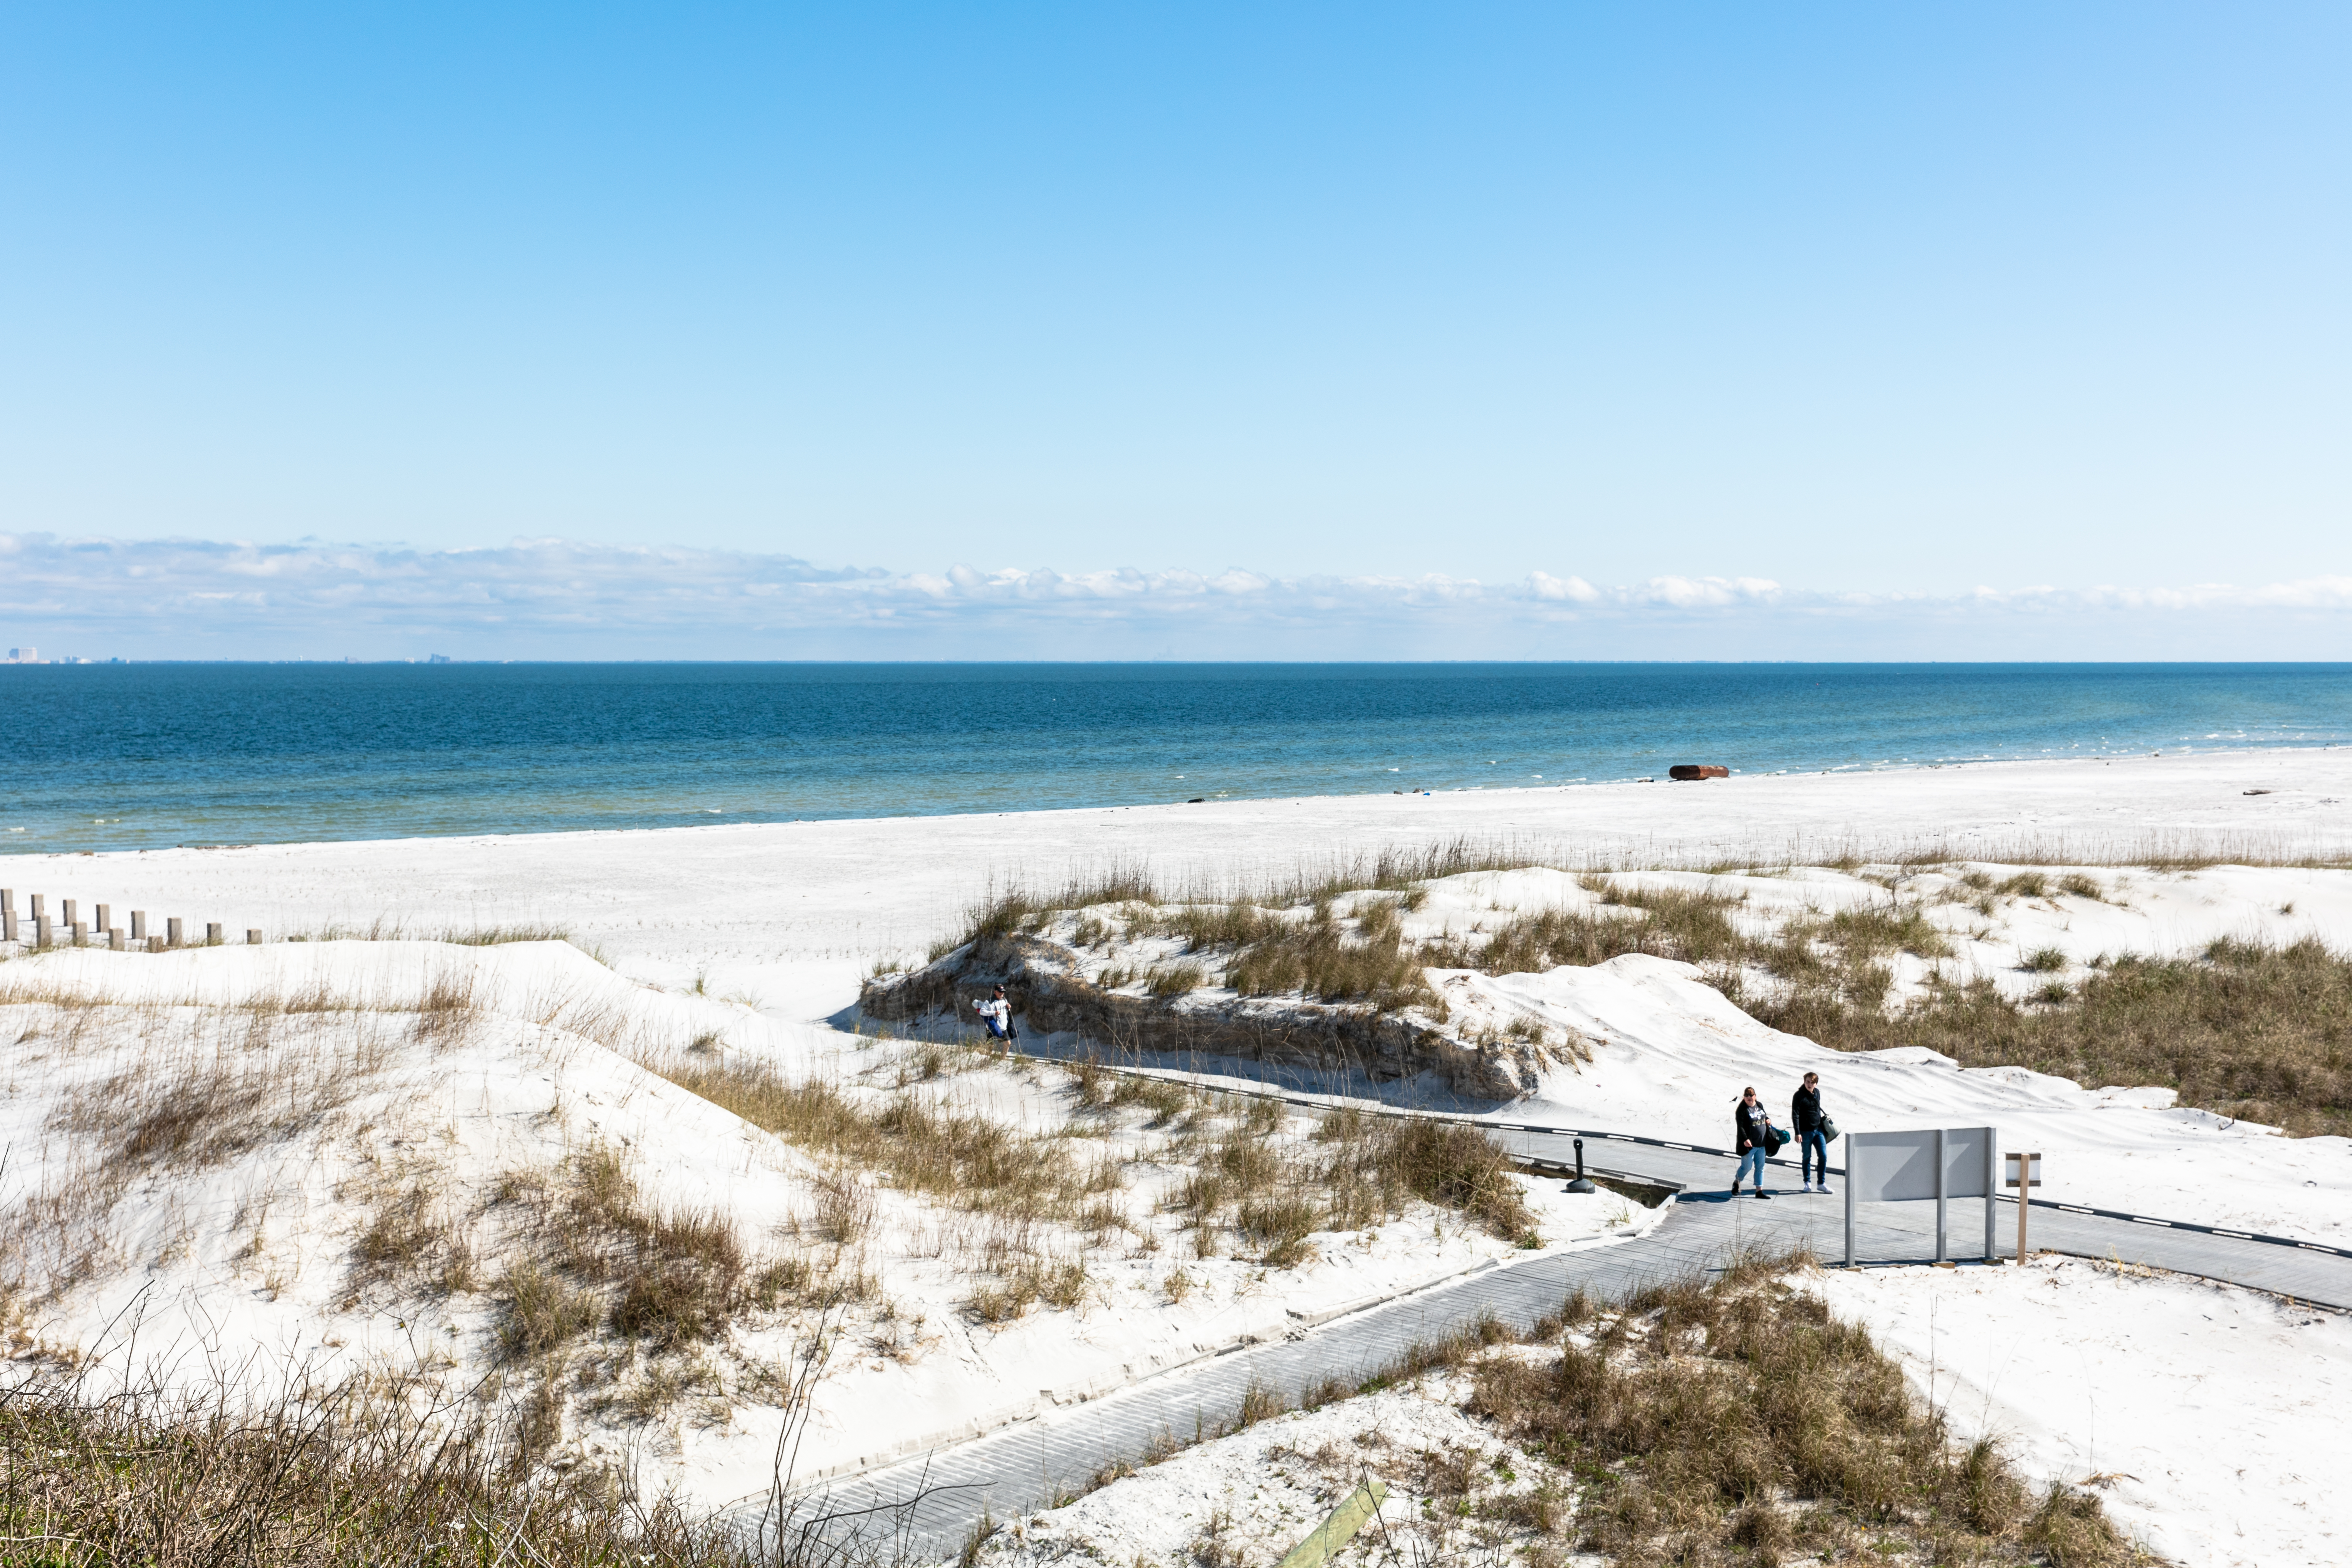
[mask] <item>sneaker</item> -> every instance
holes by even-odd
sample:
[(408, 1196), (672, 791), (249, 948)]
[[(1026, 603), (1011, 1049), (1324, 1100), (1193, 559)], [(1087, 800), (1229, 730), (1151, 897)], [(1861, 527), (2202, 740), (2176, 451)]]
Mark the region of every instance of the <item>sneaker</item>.
[(1818, 1187), (1817, 1191), (1824, 1195), (1828, 1194), (1831, 1191), (1824, 1183)]

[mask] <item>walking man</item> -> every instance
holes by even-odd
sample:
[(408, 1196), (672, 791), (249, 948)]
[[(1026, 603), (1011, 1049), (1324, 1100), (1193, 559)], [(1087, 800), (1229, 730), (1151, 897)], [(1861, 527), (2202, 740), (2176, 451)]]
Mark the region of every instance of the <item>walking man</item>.
[[(1801, 1169), (1806, 1192), (1827, 1193), (1827, 1138), (1816, 1073), (1809, 1071), (1792, 1099), (1792, 1122), (1801, 1150)], [(1819, 1187), (1815, 1186), (1814, 1172), (1817, 1165)]]

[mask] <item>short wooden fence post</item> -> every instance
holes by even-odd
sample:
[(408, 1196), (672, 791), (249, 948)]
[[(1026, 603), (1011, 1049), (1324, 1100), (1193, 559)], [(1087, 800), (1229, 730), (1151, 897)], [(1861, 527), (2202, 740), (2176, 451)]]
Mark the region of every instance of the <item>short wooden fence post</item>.
[(166, 923), (166, 947), (178, 950), (184, 943), (184, 922), (181, 917), (168, 917)]
[(130, 939), (134, 942), (144, 942), (148, 938), (146, 911), (133, 910), (131, 914)]
[(88, 943), (89, 927), (86, 921), (75, 921), (72, 926), (72, 943), (76, 948), (86, 947)]
[(246, 933), (246, 941), (248, 945), (259, 945), (263, 943), (263, 931), (258, 929), (248, 929)]
[(121, 927), (110, 927), (107, 931), (110, 950), (120, 952), (126, 950), (125, 933)]
[(209, 922), (206, 927), (206, 946), (222, 946), (224, 939), (224, 928), (220, 922)]

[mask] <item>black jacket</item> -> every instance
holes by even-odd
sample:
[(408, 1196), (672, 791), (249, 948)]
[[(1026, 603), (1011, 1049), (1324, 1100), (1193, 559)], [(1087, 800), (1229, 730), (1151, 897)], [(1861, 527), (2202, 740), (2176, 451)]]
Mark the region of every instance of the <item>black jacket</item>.
[(1792, 1125), (1799, 1135), (1817, 1130), (1822, 1121), (1819, 1089), (1801, 1088), (1795, 1093), (1792, 1101)]
[(1752, 1147), (1768, 1147), (1767, 1130), (1769, 1126), (1769, 1113), (1760, 1101), (1751, 1108), (1743, 1101), (1735, 1104), (1736, 1152), (1743, 1153)]

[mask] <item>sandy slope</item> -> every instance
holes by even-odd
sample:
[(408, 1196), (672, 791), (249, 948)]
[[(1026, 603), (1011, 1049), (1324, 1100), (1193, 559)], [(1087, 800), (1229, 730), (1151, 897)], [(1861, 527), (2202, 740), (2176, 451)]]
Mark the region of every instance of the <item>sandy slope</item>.
[[(499, 1367), (499, 1275), (530, 1258), (516, 1205), (498, 1195), (517, 1176), (553, 1179), (586, 1151), (612, 1151), (655, 1206), (726, 1215), (758, 1262), (796, 1258), (872, 1275), (871, 1293), (852, 1308), (799, 1454), (803, 1478), (837, 1472), (1078, 1399), (1524, 1252), (1425, 1206), (1361, 1233), (1322, 1237), (1303, 1266), (1274, 1270), (1243, 1256), (1192, 1257), (1155, 1199), (1184, 1173), (1143, 1162), (1117, 1199), (1139, 1229), (1107, 1252), (1048, 1235), (1048, 1250), (1087, 1262), (1086, 1301), (991, 1326), (965, 1310), (976, 1277), (958, 1261), (991, 1240), (990, 1223), (866, 1180), (874, 1224), (852, 1257), (814, 1238), (823, 1168), (807, 1155), (640, 1067), (702, 1040), (806, 1078), (888, 1083), (899, 1047), (635, 984), (556, 942), (502, 945), (340, 942), (146, 954), (61, 951), (0, 966), (0, 994), (49, 998), (0, 1005), (0, 1204), (5, 1242), (35, 1287), (17, 1339), (201, 1387), (222, 1372), (265, 1393), (295, 1368), (320, 1378), (369, 1367), (439, 1370), (462, 1387)], [(589, 1355), (573, 1365), (572, 1445), (587, 1456), (634, 1457), (647, 1479), (716, 1504), (764, 1488), (782, 1422), (774, 1379), (814, 1327), (811, 1312), (789, 1306), (751, 1315), (721, 1342), (695, 1356)], [(962, 1071), (919, 1088), (927, 1102), (1043, 1132), (1071, 1120), (1069, 1085), (1058, 1068)], [(445, 1218), (467, 1237), (474, 1283), (454, 1292), (365, 1267), (360, 1237), (386, 1209)], [(1525, 1183), (1549, 1247), (1602, 1245), (1643, 1233), (1661, 1216), (1609, 1194), (1579, 1198)], [(1087, 1144), (1136, 1156), (1158, 1141), (1141, 1111), (1096, 1117)], [(189, 1141), (155, 1152), (173, 1110), (204, 1106)], [(435, 998), (466, 1000), (470, 1026), (436, 1025)], [(664, 1378), (677, 1387), (647, 1415), (651, 1389)], [(1191, 1289), (1170, 1300), (1173, 1271)]]
[(2352, 1463), (2352, 1430), (2343, 1408), (2352, 1391), (2352, 1320), (2226, 1286), (2170, 1276), (2139, 1276), (2084, 1261), (2042, 1258), (2027, 1270), (1901, 1268), (1826, 1272), (1812, 1282), (1838, 1312), (1864, 1321), (1969, 1438), (1986, 1432), (2004, 1441), (2037, 1478), (2095, 1486), (2117, 1522), (2176, 1562), (2218, 1568), (2321, 1568), (2352, 1560), (2352, 1515), (2340, 1483)]

